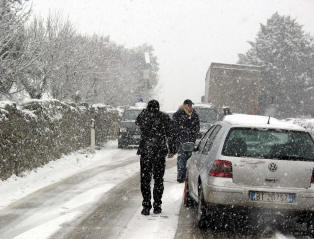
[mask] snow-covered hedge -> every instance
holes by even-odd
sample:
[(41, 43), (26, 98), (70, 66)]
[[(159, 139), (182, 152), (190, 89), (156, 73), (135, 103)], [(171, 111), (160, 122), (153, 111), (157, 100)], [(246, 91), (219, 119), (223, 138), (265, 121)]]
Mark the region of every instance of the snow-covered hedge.
[(106, 105), (94, 105), (82, 104), (78, 105), (74, 104), (68, 104), (55, 100), (34, 100), (20, 105), (10, 102), (0, 102), (0, 179), (5, 179), (9, 177), (13, 174), (17, 175), (24, 171), (33, 169), (45, 164), (50, 161), (57, 159), (62, 155), (90, 145), (90, 133), (91, 119), (95, 119), (96, 137), (96, 144), (100, 145), (110, 138), (116, 138), (119, 119), (118, 111)]

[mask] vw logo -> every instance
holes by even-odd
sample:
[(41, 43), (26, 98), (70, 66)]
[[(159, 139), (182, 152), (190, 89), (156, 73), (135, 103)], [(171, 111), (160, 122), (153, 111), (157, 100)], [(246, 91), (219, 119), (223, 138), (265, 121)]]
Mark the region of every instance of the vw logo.
[(275, 172), (277, 169), (277, 164), (273, 162), (272, 162), (268, 165), (268, 169), (272, 172)]

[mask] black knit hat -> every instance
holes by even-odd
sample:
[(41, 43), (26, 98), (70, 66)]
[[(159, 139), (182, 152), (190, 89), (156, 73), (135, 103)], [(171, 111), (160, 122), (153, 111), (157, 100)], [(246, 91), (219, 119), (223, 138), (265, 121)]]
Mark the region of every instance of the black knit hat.
[(149, 111), (159, 111), (159, 102), (156, 100), (152, 100), (148, 102), (147, 109)]
[(193, 105), (194, 104), (190, 99), (186, 99), (185, 101), (184, 99), (183, 105)]

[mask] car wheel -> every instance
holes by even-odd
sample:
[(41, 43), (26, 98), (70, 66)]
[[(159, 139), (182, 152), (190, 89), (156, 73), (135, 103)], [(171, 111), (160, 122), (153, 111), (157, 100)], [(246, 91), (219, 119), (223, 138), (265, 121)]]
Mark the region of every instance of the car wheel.
[(313, 226), (314, 220), (314, 218), (311, 214), (310, 217), (307, 221), (307, 231), (309, 235), (309, 236), (313, 238), (314, 236), (314, 224)]
[(184, 206), (188, 208), (190, 207), (193, 208), (194, 206), (194, 201), (192, 197), (190, 195), (189, 191), (189, 187), (188, 178), (185, 179), (184, 195), (184, 200), (183, 198), (184, 202), (183, 200), (184, 204)]
[(199, 228), (201, 229), (205, 229), (207, 226), (207, 208), (206, 204), (204, 200), (204, 196), (202, 187), (203, 186), (199, 185), (198, 194), (198, 200), (197, 217), (197, 223)]
[(118, 142), (118, 148), (121, 149), (125, 148), (125, 145), (121, 144), (123, 143)]

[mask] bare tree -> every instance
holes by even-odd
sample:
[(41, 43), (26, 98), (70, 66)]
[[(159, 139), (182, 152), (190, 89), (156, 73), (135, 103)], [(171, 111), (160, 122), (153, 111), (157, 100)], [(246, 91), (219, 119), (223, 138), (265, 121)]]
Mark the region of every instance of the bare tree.
[[(134, 49), (128, 49), (118, 45), (111, 41), (109, 37), (89, 36), (84, 36), (77, 33), (70, 22), (57, 16), (50, 16), (46, 19), (35, 18), (28, 26), (25, 31), (24, 53), (23, 60), (28, 63), (24, 68), (24, 74), (21, 74), (21, 83), (24, 88), (32, 98), (41, 98), (46, 91), (54, 98), (65, 101), (76, 101), (80, 100), (91, 103), (104, 103), (113, 105), (132, 104), (137, 101), (140, 97), (148, 98), (158, 79), (158, 63), (151, 46), (144, 45)], [(145, 61), (144, 55), (145, 51), (149, 53), (152, 62), (149, 64), (150, 78), (149, 82), (143, 81), (143, 71), (148, 67)]]
[(19, 1), (7, 0), (0, 0), (0, 97), (10, 97), (14, 92), (11, 91), (13, 86), (18, 84), (18, 79), (25, 66), (25, 62), (23, 61), (23, 57), (24, 27), (24, 23), (30, 15), (30, 11), (25, 9), (23, 4)]
[(75, 47), (75, 43), (72, 41), (75, 35), (74, 29), (69, 21), (61, 21), (59, 16), (49, 16), (46, 20), (35, 18), (26, 30), (26, 56), (29, 62), (29, 64), (22, 78), (22, 83), (26, 90), (32, 98), (41, 98), (44, 93), (50, 91), (54, 94), (55, 98), (64, 99), (63, 89), (70, 79), (70, 72), (73, 56), (72, 48)]

